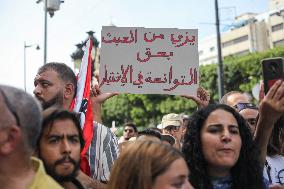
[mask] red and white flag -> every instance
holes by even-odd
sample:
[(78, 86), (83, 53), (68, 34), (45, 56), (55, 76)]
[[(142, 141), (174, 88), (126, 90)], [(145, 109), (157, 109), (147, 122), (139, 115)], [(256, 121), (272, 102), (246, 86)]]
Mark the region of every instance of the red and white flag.
[(90, 98), (91, 82), (91, 68), (92, 60), (91, 56), (92, 48), (92, 43), (91, 39), (89, 39), (86, 44), (86, 48), (84, 50), (84, 55), (81, 63), (79, 72), (77, 80), (77, 91), (76, 96), (73, 101), (71, 105), (70, 110), (74, 111), (75, 112), (79, 112), (80, 114), (81, 127), (83, 132), (83, 137), (85, 141), (85, 144), (81, 152), (81, 163), (80, 167), (82, 171), (86, 174), (90, 176), (90, 168), (88, 160), (86, 156), (86, 153), (89, 148), (90, 145), (93, 137), (93, 117)]

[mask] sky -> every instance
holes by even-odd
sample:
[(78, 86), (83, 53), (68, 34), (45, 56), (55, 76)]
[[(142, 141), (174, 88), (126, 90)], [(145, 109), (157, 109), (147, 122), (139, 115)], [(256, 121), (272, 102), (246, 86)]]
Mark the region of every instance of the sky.
[[(199, 40), (216, 33), (215, 22), (215, 17), (214, 0), (125, 0), (65, 0), (52, 18), (48, 16), (47, 27), (47, 62), (63, 62), (73, 68), (73, 63), (70, 56), (76, 49), (75, 44), (79, 43), (87, 38), (86, 32), (91, 30), (95, 32), (95, 36), (100, 40), (101, 27), (113, 24), (119, 27), (138, 27), (161, 28), (198, 29), (199, 36)], [(32, 93), (33, 89), (33, 81), (39, 67), (43, 65), (44, 27), (44, 17), (43, 2), (37, 4), (35, 0), (0, 0), (0, 55), (1, 59), (0, 66), (0, 84), (9, 85), (24, 89), (24, 41), (28, 45), (35, 45), (26, 49), (26, 78), (27, 92)], [(262, 13), (268, 10), (268, 0), (219, 0), (221, 31), (228, 25), (234, 23), (234, 17), (246, 12)], [(40, 50), (36, 50), (36, 44), (40, 45)]]

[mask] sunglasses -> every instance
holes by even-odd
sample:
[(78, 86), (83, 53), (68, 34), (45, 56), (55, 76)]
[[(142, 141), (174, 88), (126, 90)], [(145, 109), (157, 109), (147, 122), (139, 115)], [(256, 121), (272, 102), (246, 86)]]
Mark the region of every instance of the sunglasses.
[(165, 126), (165, 130), (169, 132), (172, 131), (177, 132), (179, 130), (180, 126), (175, 126), (171, 125), (166, 127)]
[(252, 104), (250, 103), (237, 103), (237, 104), (233, 106), (236, 110), (237, 109), (238, 112), (242, 111), (240, 110), (249, 109), (254, 109), (258, 110), (258, 108)]
[(4, 102), (6, 105), (8, 109), (12, 114), (15, 118), (16, 120), (17, 125), (20, 126), (20, 120), (18, 114), (16, 112), (15, 108), (13, 107), (11, 102), (10, 102), (5, 94), (1, 88), (0, 91), (0, 92), (4, 100)]
[(134, 133), (133, 132), (135, 131), (131, 129), (125, 129), (124, 132)]

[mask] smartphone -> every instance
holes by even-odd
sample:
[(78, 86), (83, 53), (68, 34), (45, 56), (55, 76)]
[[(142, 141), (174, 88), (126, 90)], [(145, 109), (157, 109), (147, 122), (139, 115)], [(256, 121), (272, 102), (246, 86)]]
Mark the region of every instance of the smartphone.
[(263, 75), (264, 83), (264, 90), (265, 94), (266, 94), (275, 82), (280, 79), (284, 80), (284, 58), (280, 57), (275, 57), (277, 58), (273, 58), (263, 59), (261, 62)]

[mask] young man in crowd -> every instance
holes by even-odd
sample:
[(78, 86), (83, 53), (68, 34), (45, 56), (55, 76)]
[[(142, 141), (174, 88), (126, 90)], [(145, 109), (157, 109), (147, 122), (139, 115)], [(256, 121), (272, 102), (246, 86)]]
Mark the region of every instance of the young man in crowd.
[(50, 175), (65, 188), (68, 189), (76, 188), (81, 189), (88, 187), (89, 188), (102, 189), (104, 186), (99, 182), (94, 180), (94, 185), (88, 185), (87, 183), (79, 181), (79, 180), (75, 178), (79, 175), (80, 171), (79, 169), (80, 165), (80, 154), (82, 149), (84, 145), (84, 141), (79, 120), (76, 114), (65, 110), (55, 110), (45, 116), (42, 126), (42, 131), (39, 138), (36, 151), (38, 155), (42, 160), (46, 169), (48, 174)]
[(41, 110), (40, 106), (33, 97), (21, 90), (11, 87), (0, 85), (0, 177), (1, 189), (35, 189), (39, 188), (44, 189), (61, 189), (62, 187), (46, 174), (42, 163), (39, 159), (32, 157), (33, 152), (35, 149), (37, 140), (41, 130)]
[(138, 132), (137, 128), (135, 124), (131, 122), (126, 123), (124, 124), (123, 135), (120, 139), (120, 143), (123, 142), (129, 141), (129, 139), (133, 137), (137, 137), (138, 133)]
[(257, 120), (257, 119), (259, 112), (257, 107), (250, 103), (237, 103), (235, 107), (237, 110), (243, 117), (247, 122), (249, 126), (250, 130), (252, 134), (253, 136), (256, 128)]
[[(68, 110), (70, 107), (72, 101), (75, 96), (77, 88), (77, 84), (76, 77), (73, 71), (66, 65), (62, 63), (48, 63), (39, 68), (38, 72), (34, 80), (34, 87), (35, 85), (34, 93), (35, 97), (41, 102), (43, 109), (46, 109), (52, 106), (54, 106)], [(119, 151), (118, 146), (118, 142), (116, 136), (111, 132), (109, 128), (95, 121), (101, 121), (100, 115), (101, 111), (101, 106), (104, 101), (114, 95), (112, 94), (101, 94), (97, 93), (91, 97), (93, 111), (94, 117), (94, 128), (93, 138), (91, 144), (87, 153), (87, 157), (90, 167), (91, 177), (103, 183), (107, 182), (110, 173), (110, 169), (114, 161), (118, 156)]]

